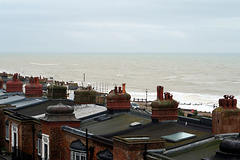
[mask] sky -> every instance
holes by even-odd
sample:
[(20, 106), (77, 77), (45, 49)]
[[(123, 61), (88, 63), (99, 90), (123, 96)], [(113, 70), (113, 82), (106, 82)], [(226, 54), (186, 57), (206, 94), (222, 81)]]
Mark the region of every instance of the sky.
[(27, 53), (44, 52), (49, 53), (53, 52), (90, 53), (106, 53), (130, 53), (197, 53), (240, 53), (240, 0), (117, 0), (34, 0), (0, 0), (0, 53)]

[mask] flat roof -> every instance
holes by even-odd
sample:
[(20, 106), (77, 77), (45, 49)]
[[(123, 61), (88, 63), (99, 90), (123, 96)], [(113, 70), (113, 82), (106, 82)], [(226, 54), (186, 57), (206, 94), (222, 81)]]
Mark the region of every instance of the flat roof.
[(126, 130), (133, 128), (134, 127), (130, 127), (130, 124), (134, 122), (139, 122), (143, 125), (151, 123), (151, 119), (148, 119), (132, 115), (128, 113), (121, 113), (119, 114), (110, 115), (106, 114), (104, 118), (104, 116), (100, 117), (100, 120), (96, 119), (93, 119), (89, 121), (83, 121), (82, 120), (80, 129), (83, 130), (84, 130), (87, 128), (89, 132), (94, 134), (97, 135), (101, 135), (103, 136), (118, 132)]
[(221, 142), (221, 140), (214, 140), (212, 141), (199, 146), (191, 148), (192, 149), (187, 149), (182, 151), (167, 155), (169, 157), (177, 160), (178, 159), (184, 159), (199, 160), (203, 158), (211, 157), (215, 155), (217, 150), (219, 150), (219, 146)]
[[(194, 134), (196, 137), (178, 142), (176, 143), (177, 142), (166, 141), (166, 148), (169, 148), (178, 146), (191, 142), (198, 140), (203, 139), (207, 137), (212, 136), (212, 132), (211, 128), (202, 127), (198, 125), (184, 125), (183, 123), (175, 122), (163, 122), (161, 123), (153, 123), (144, 127), (138, 128), (134, 130), (122, 133), (120, 136), (129, 135), (147, 135), (151, 138), (149, 139), (161, 139), (161, 137), (179, 132), (184, 132), (192, 134)], [(113, 137), (108, 137), (111, 138)]]
[(2, 99), (0, 99), (0, 104), (11, 104), (18, 101), (24, 100), (26, 98), (24, 96), (20, 96), (16, 95), (17, 96), (10, 96), (6, 98)]

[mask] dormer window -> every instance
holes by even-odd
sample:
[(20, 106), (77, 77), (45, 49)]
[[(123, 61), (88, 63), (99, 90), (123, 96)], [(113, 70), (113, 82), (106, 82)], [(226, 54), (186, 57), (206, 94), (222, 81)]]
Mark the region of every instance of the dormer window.
[(86, 147), (79, 139), (77, 140), (72, 142), (70, 146), (71, 152), (71, 160), (87, 160)]

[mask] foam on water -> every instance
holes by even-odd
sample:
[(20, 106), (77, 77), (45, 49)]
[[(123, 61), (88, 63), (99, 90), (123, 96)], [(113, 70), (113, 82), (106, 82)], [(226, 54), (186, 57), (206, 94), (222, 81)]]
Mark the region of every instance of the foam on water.
[(160, 85), (164, 86), (164, 91), (173, 91), (174, 98), (181, 103), (180, 107), (185, 103), (197, 104), (202, 103), (202, 105), (186, 105), (183, 107), (196, 107), (200, 110), (211, 110), (213, 104), (218, 104), (218, 99), (227, 94), (236, 95), (240, 95), (240, 75), (237, 70), (240, 66), (240, 56), (231, 54), (147, 54), (87, 54), (68, 53), (64, 54), (12, 54), (2, 55), (0, 62), (0, 71), (4, 71), (10, 73), (19, 73), (22, 75), (33, 76), (52, 77), (56, 80), (73, 81), (78, 82), (81, 86), (83, 79), (83, 75), (85, 72), (86, 80), (86, 85), (89, 82), (99, 88), (102, 82), (108, 82), (107, 89), (113, 89), (115, 85), (119, 86), (123, 83), (126, 83), (126, 90), (131, 93), (132, 97), (146, 99), (146, 88), (148, 91), (148, 99), (152, 100), (156, 99), (156, 86)]

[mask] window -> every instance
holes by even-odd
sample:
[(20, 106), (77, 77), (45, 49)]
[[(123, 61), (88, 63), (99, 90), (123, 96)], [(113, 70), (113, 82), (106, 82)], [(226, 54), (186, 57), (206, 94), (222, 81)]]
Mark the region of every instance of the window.
[(40, 130), (37, 135), (38, 139), (36, 143), (37, 154), (40, 156), (41, 156), (42, 150), (42, 134), (41, 130)]
[(71, 152), (71, 160), (87, 160), (86, 146), (78, 139), (78, 140), (72, 142), (70, 146)]
[(86, 157), (86, 153), (82, 153), (78, 151), (73, 151), (72, 149), (71, 154), (71, 160), (87, 160)]
[(38, 138), (36, 145), (36, 147), (38, 151), (39, 152), (37, 152), (39, 156), (41, 155), (41, 151), (42, 147), (41, 148), (42, 143), (42, 139)]
[(41, 146), (42, 152), (41, 151), (42, 155), (42, 159), (45, 160), (49, 160), (49, 135), (43, 134), (42, 133), (42, 138), (41, 142), (42, 142)]
[(12, 124), (11, 127), (11, 131), (12, 139), (11, 137), (12, 146), (12, 150), (14, 147), (18, 148), (18, 126), (16, 124)]
[(80, 156), (81, 159), (79, 160), (86, 160), (86, 154), (85, 153), (81, 153)]
[(9, 140), (9, 122), (8, 119), (5, 123), (6, 133), (5, 131), (6, 135), (5, 136), (6, 140)]

